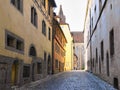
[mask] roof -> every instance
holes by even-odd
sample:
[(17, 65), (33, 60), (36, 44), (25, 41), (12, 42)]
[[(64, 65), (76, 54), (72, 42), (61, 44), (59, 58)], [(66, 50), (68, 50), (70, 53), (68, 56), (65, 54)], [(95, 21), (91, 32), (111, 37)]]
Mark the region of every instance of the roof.
[(84, 36), (83, 32), (71, 32), (72, 38), (73, 36), (74, 43), (84, 43)]
[(49, 0), (53, 7), (57, 7), (55, 0)]

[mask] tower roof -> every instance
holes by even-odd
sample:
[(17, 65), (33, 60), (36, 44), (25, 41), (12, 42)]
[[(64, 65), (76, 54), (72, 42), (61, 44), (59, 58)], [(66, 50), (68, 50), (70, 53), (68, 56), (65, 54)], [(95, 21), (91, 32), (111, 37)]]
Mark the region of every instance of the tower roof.
[(60, 5), (59, 16), (63, 15), (62, 5)]
[(60, 18), (60, 23), (66, 23), (66, 18), (64, 14), (63, 13), (62, 5), (60, 5), (59, 15), (58, 15)]

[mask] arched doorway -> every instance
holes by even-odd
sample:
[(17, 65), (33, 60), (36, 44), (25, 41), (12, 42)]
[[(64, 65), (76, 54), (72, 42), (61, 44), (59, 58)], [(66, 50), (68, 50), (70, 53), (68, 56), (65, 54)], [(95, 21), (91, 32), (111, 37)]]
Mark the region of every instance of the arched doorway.
[(51, 74), (51, 58), (49, 54), (48, 59), (48, 63), (47, 68), (48, 66), (47, 71), (48, 75)]
[[(29, 50), (29, 56), (34, 57), (38, 56), (37, 55), (36, 50), (34, 46), (35, 45), (31, 45), (30, 49)], [(35, 63), (33, 63), (32, 66), (32, 81), (36, 80), (35, 79)]]
[(31, 46), (30, 48), (29, 55), (32, 56), (36, 57), (36, 50), (34, 46)]
[(114, 87), (117, 89), (119, 89), (119, 83), (118, 78), (115, 77), (113, 81)]

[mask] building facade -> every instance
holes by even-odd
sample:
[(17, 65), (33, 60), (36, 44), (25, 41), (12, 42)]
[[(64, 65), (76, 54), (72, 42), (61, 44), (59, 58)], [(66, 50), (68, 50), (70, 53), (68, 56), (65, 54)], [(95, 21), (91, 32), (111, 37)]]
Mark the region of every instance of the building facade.
[(66, 38), (60, 26), (59, 22), (58, 22), (56, 17), (58, 16), (55, 16), (53, 20), (53, 48), (52, 46), (53, 52), (53, 64), (52, 62), (53, 66), (53, 73), (57, 73), (63, 71), (64, 71), (65, 59), (65, 57), (66, 53), (65, 55), (66, 51), (66, 42), (67, 44)]
[(120, 46), (119, 48), (120, 41), (119, 37), (120, 33), (120, 25), (119, 27), (120, 19), (119, 13), (120, 11), (120, 5), (119, 7), (120, 1), (118, 0), (88, 0), (87, 10), (86, 15), (84, 31), (85, 49), (85, 57), (87, 65), (87, 67), (86, 69), (92, 72), (100, 77), (109, 83), (113, 85), (116, 89), (120, 89), (120, 71), (119, 67), (120, 63), (119, 58), (120, 60)]
[(65, 36), (67, 40), (66, 48), (66, 52), (65, 63), (65, 67), (64, 68), (66, 71), (74, 69), (73, 68), (73, 37), (71, 36), (69, 24), (66, 23), (66, 19), (64, 14), (63, 13), (62, 6), (60, 6), (59, 15), (57, 16), (59, 16), (58, 20), (62, 29)]
[(9, 90), (14, 86), (20, 86), (26, 83), (37, 80), (43, 78), (52, 71), (52, 66), (50, 66), (52, 59), (52, 23), (53, 11), (53, 7), (56, 7), (55, 1), (53, 0), (9, 0), (3, 1), (1, 0), (0, 3), (0, 90)]
[(74, 53), (74, 60), (73, 58), (74, 65), (73, 66), (75, 70), (80, 70), (84, 69), (84, 36), (83, 32), (71, 32), (72, 38), (73, 36), (73, 40), (74, 44), (73, 42), (73, 47), (74, 51), (73, 49)]

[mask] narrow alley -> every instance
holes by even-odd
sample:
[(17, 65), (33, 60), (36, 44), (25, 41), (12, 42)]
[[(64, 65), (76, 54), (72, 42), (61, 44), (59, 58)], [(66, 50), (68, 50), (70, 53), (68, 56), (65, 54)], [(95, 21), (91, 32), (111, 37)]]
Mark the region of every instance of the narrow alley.
[(120, 90), (120, 37), (120, 0), (75, 0), (77, 1), (69, 0), (0, 0), (0, 90), (116, 90), (114, 89)]
[(30, 84), (28, 84), (20, 89), (21, 90), (115, 90), (112, 86), (103, 81), (92, 74), (84, 71), (70, 71), (66, 72), (63, 72), (49, 77), (41, 82), (41, 80)]

